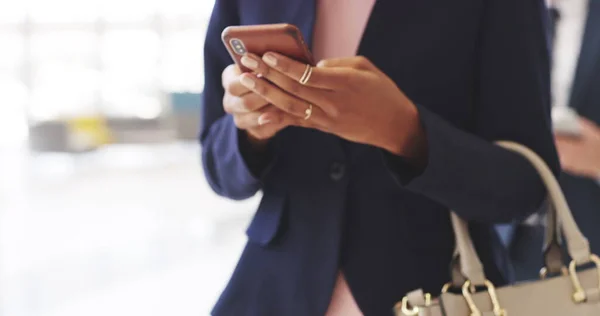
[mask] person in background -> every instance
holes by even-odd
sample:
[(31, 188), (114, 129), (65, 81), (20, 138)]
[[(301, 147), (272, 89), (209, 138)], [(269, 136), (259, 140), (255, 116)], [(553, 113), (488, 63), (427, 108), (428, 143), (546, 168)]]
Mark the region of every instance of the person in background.
[[(536, 171), (523, 157), (494, 145), (495, 140), (513, 140), (534, 149), (558, 174), (559, 166), (550, 127), (549, 59), (542, 17), (546, 10), (541, 0), (432, 1), (364, 0), (216, 0), (205, 43), (205, 83), (200, 140), (205, 174), (215, 193), (233, 199), (247, 199), (262, 190), (263, 198), (248, 228), (248, 240), (235, 271), (212, 313), (217, 316), (319, 316), (392, 315), (393, 305), (412, 289), (423, 288), (436, 296), (450, 277), (449, 267), (455, 246), (449, 215), (450, 208), (471, 223), (471, 232), (489, 278), (498, 285), (506, 284), (501, 259), (509, 260), (492, 225), (525, 218), (539, 207), (546, 193)], [(273, 52), (260, 56), (246, 54), (242, 63), (254, 72), (243, 74), (233, 63), (219, 35), (229, 25), (279, 23), (296, 24), (302, 31), (320, 64), (312, 68)]]
[[(563, 170), (561, 184), (574, 216), (584, 234), (590, 241), (593, 253), (600, 254), (600, 96), (600, 0), (553, 0), (548, 2), (551, 22), (548, 30), (553, 38), (552, 86), (553, 106), (555, 111), (568, 108), (579, 115), (580, 136), (576, 136), (555, 132), (555, 140)], [(543, 243), (543, 221), (534, 221), (527, 225), (520, 226), (515, 234), (510, 246), (518, 279), (536, 279), (543, 263), (539, 254)]]

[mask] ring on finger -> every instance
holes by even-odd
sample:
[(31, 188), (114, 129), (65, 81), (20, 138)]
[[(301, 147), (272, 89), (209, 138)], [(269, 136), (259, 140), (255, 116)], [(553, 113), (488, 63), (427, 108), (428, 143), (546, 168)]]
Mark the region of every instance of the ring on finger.
[(304, 72), (301, 78), (300, 77), (299, 83), (303, 85), (306, 85), (310, 79), (312, 75), (313, 69), (309, 64), (307, 64)]
[(304, 120), (309, 120), (312, 115), (313, 110), (313, 106), (312, 104), (308, 104), (308, 108), (305, 111), (305, 115)]

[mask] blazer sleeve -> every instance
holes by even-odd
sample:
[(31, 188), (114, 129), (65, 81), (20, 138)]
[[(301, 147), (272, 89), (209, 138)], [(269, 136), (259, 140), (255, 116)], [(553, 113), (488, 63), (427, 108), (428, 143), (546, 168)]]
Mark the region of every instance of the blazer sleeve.
[(490, 223), (508, 222), (523, 219), (538, 209), (545, 197), (545, 189), (535, 169), (523, 157), (491, 144), (497, 140), (510, 140), (526, 145), (542, 157), (557, 175), (560, 170), (552, 135), (550, 119), (549, 66), (549, 53), (542, 19), (545, 9), (541, 0), (486, 0), (479, 43), (478, 65), (476, 82), (478, 86), (472, 124), (468, 131), (458, 128), (422, 105), (417, 105), (427, 139), (428, 160), (425, 168), (419, 172), (412, 171), (402, 159), (393, 159), (386, 153), (386, 162), (400, 185), (450, 208), (466, 220)]
[(221, 33), (227, 26), (239, 24), (239, 19), (236, 0), (216, 0), (210, 20), (205, 41), (204, 53), (205, 85), (203, 95), (201, 114), (200, 142), (202, 149), (202, 161), (205, 175), (212, 189), (219, 195), (238, 200), (252, 197), (261, 187), (261, 175), (268, 170), (272, 149), (260, 154), (253, 151), (244, 132), (237, 129), (232, 116), (225, 113), (222, 104), (224, 93), (221, 81), (221, 75), (223, 71), (232, 61), (221, 40)]

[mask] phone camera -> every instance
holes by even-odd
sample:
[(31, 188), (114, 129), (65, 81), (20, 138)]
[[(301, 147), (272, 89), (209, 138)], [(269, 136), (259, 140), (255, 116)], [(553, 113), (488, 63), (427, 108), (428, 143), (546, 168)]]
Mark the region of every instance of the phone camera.
[(238, 39), (231, 39), (230, 42), (230, 44), (234, 52), (239, 55), (243, 55), (247, 52), (245, 47), (242, 41)]

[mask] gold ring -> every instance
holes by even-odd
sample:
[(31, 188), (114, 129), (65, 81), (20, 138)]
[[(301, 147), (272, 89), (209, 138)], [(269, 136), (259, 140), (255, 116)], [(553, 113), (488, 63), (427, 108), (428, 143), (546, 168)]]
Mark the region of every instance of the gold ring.
[(310, 103), (308, 107), (305, 111), (305, 115), (304, 120), (306, 120), (310, 119), (311, 116), (313, 111), (313, 105), (311, 104)]
[(301, 85), (306, 85), (310, 79), (313, 71), (313, 69), (308, 63), (302, 76), (299, 81)]

